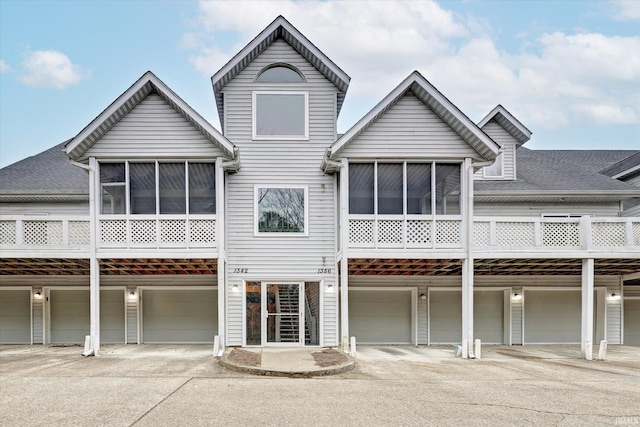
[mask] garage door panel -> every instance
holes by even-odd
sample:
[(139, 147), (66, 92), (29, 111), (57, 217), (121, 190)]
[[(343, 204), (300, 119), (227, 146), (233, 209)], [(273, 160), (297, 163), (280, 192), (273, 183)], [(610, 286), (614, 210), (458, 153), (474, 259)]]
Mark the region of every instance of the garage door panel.
[(116, 290), (101, 290), (100, 295), (100, 318), (101, 342), (106, 344), (121, 343), (125, 343), (125, 309), (124, 290), (120, 289)]
[(526, 343), (580, 343), (581, 331), (581, 291), (524, 291), (524, 339)]
[(84, 342), (84, 337), (90, 334), (90, 294), (88, 289), (86, 290), (51, 290), (49, 295), (50, 323), (50, 342), (54, 344), (80, 344)]
[(640, 347), (640, 300), (630, 300), (628, 299), (624, 301), (624, 345)]
[(429, 318), (430, 324), (430, 343), (459, 343), (462, 338), (461, 326), (462, 316), (462, 308), (461, 291), (431, 291), (430, 296)]
[(407, 344), (412, 343), (412, 299), (411, 292), (404, 290), (400, 291), (382, 290), (349, 290), (349, 323), (350, 335), (355, 336), (359, 343), (368, 344), (384, 343)]
[(474, 291), (474, 337), (481, 340), (483, 343), (502, 344), (504, 341), (504, 292), (501, 290), (497, 291)]
[(31, 302), (31, 290), (0, 290), (0, 343), (7, 344), (31, 344), (31, 310), (30, 306)]
[(178, 343), (197, 342), (208, 343), (213, 342), (214, 337), (217, 333), (217, 290), (176, 290), (144, 289), (143, 294), (142, 307), (143, 319), (143, 339), (145, 343)]

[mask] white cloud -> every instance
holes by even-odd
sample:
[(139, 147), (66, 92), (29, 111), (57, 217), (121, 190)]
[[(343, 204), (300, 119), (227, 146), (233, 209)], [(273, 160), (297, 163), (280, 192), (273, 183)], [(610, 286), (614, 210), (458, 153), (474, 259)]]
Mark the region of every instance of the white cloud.
[(611, 16), (615, 19), (621, 21), (627, 21), (640, 20), (640, 3), (636, 0), (611, 0), (612, 10)]
[(200, 2), (199, 26), (184, 36), (183, 45), (196, 49), (190, 59), (196, 68), (208, 76), (212, 75), (277, 16), (281, 13), (352, 78), (341, 122), (351, 125), (371, 108), (412, 71), (417, 69), (455, 104), (472, 118), (478, 120), (498, 103), (503, 104), (529, 127), (552, 128), (587, 124), (610, 125), (624, 123), (640, 123), (640, 37), (607, 36), (595, 33), (558, 33), (530, 35), (517, 50), (510, 52), (501, 49), (489, 24), (477, 17), (456, 15), (435, 2), (266, 2)]
[(59, 89), (63, 89), (76, 84), (83, 80), (91, 77), (91, 73), (72, 63), (70, 59), (63, 53), (55, 50), (40, 50), (28, 52), (21, 65), (24, 71), (20, 77), (20, 81), (27, 86)]
[(7, 72), (11, 70), (11, 68), (5, 61), (0, 59), (0, 73), (2, 73)]

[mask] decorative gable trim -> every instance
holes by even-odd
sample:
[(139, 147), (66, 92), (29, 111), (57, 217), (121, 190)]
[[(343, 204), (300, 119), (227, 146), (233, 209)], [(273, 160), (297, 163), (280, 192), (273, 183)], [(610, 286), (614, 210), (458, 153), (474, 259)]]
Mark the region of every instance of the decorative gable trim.
[(209, 140), (223, 151), (230, 159), (234, 159), (238, 156), (237, 148), (208, 122), (149, 70), (99, 115), (75, 137), (66, 144), (66, 154), (73, 160), (80, 160), (85, 153), (106, 133), (120, 120), (151, 93), (156, 93)]
[(522, 145), (530, 139), (532, 132), (528, 129), (507, 110), (503, 106), (499, 104), (486, 116), (478, 123), (478, 127), (483, 128), (489, 121), (493, 119), (518, 141), (518, 146)]
[(279, 16), (217, 72), (211, 78), (220, 120), (224, 129), (224, 106), (222, 89), (249, 64), (275, 41), (280, 38), (284, 40), (290, 45), (330, 81), (338, 88), (337, 115), (339, 113), (350, 82), (350, 77), (323, 53), (290, 23), (283, 16)]
[(341, 151), (374, 123), (410, 91), (419, 99), (432, 110), (466, 142), (479, 154), (482, 160), (493, 160), (498, 154), (500, 147), (418, 72), (414, 71), (399, 85), (332, 145), (329, 150), (329, 159), (336, 159)]

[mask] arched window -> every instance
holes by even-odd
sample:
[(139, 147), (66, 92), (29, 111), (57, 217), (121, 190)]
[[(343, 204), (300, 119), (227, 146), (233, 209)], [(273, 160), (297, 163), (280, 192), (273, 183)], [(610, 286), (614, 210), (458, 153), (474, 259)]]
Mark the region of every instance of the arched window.
[(304, 82), (304, 78), (297, 70), (290, 66), (283, 64), (274, 64), (276, 65), (271, 65), (266, 68), (257, 76), (256, 81), (259, 82), (279, 83), (298, 82)]

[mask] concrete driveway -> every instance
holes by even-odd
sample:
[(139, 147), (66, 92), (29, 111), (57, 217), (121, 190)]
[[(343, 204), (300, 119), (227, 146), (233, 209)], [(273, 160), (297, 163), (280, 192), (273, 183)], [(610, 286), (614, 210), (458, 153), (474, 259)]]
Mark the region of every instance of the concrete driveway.
[(450, 348), (362, 347), (358, 349), (358, 366), (350, 373), (332, 377), (300, 379), (254, 377), (225, 371), (211, 355), (211, 346), (106, 346), (101, 357), (81, 358), (80, 347), (0, 346), (0, 420), (6, 426), (71, 425), (135, 426), (262, 425), (439, 425), (640, 425), (640, 348), (610, 347), (607, 361), (585, 361), (577, 359), (575, 346), (505, 347), (485, 348), (481, 360), (463, 360), (452, 356)]

